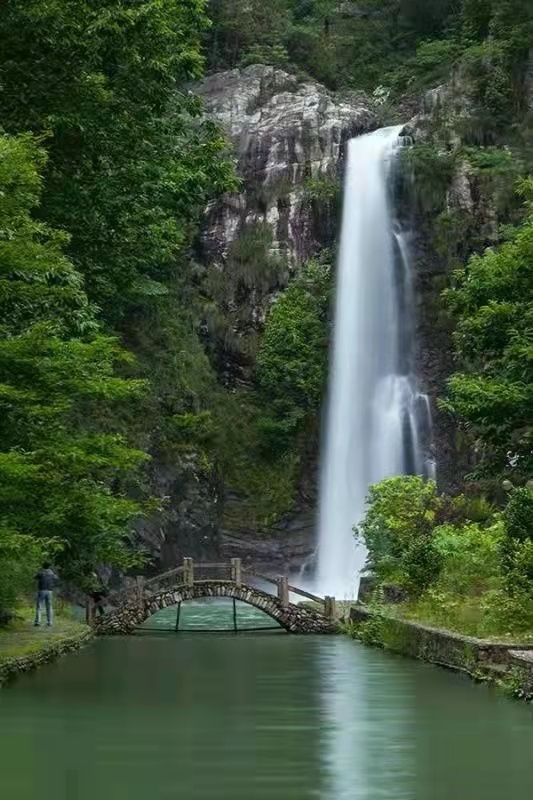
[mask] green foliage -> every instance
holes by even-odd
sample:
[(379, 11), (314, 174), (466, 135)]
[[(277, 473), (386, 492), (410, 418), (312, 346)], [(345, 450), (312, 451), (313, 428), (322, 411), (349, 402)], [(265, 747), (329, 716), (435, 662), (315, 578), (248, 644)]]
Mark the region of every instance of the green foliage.
[(371, 616), (368, 620), (352, 625), (350, 631), (351, 635), (358, 639), (364, 644), (371, 646), (384, 647), (383, 636), (384, 620), (378, 613)]
[(212, 67), (218, 68), (253, 62), (279, 64), (288, 57), (291, 62), (332, 88), (351, 87), (374, 89), (384, 73), (391, 71), (401, 57), (413, 55), (419, 43), (432, 36), (441, 35), (453, 10), (454, 2), (418, 2), (414, 0), (352, 0), (349, 8), (335, 0), (275, 0), (267, 5), (256, 0), (210, 0), (209, 11), (214, 23), (208, 42), (208, 58)]
[(143, 309), (131, 319), (128, 328), (128, 341), (138, 354), (141, 370), (151, 378), (145, 403), (145, 416), (151, 421), (148, 427), (146, 419), (135, 416), (126, 419), (127, 428), (134, 431), (138, 440), (149, 444), (150, 450), (157, 459), (177, 467), (181, 456), (199, 454), (205, 466), (214, 459), (211, 432), (214, 425), (212, 412), (218, 401), (219, 388), (211, 365), (199, 339), (196, 320), (199, 314), (198, 301), (191, 289), (186, 285), (170, 285), (168, 294), (147, 309)]
[[(0, 303), (0, 404), (5, 415), (0, 422), (3, 441), (1, 521), (6, 514), (10, 529), (37, 537), (58, 536), (65, 544), (58, 564), (64, 576), (77, 578), (100, 560), (124, 569), (138, 561), (132, 545), (134, 523), (146, 505), (132, 500), (148, 494), (138, 475), (148, 448), (177, 467), (182, 454), (195, 454), (208, 470), (212, 457), (208, 397), (215, 395), (216, 381), (198, 337), (198, 304), (188, 259), (196, 227), (208, 200), (236, 185), (221, 132), (203, 117), (201, 103), (188, 87), (202, 72), (201, 37), (208, 24), (203, 0), (147, 0), (143, 3), (13, 0), (0, 16), (0, 118), (8, 133), (33, 132), (42, 149), (25, 133), (16, 139), (0, 138), (0, 178), (5, 200), (0, 207)], [(117, 331), (140, 356), (138, 363), (120, 347), (110, 330)], [(150, 375), (152, 386), (128, 376)], [(144, 418), (138, 413), (141, 395)]]
[[(326, 378), (327, 367), (330, 273), (327, 256), (310, 262), (279, 295), (268, 316), (256, 363), (257, 367), (254, 388), (214, 393), (210, 407), (213, 424), (212, 452), (218, 472), (222, 475), (228, 494), (224, 512), (225, 524), (235, 530), (259, 531), (272, 524), (293, 507), (300, 473), (302, 453), (311, 448), (316, 437), (317, 418)], [(280, 265), (268, 252), (272, 235), (264, 226), (255, 226), (231, 249), (232, 278), (240, 276), (241, 287), (251, 286), (262, 287), (261, 278), (266, 279), (266, 289)]]
[(269, 288), (275, 280), (281, 268), (280, 260), (271, 254), (272, 240), (272, 230), (268, 224), (263, 222), (255, 222), (244, 229), (236, 240), (232, 242), (227, 260), (227, 268), (231, 275), (233, 281), (240, 282), (246, 288), (259, 285), (263, 288)]
[(533, 31), (533, 10), (528, 0), (510, 0), (479, 3), (466, 0), (463, 21), (463, 41), (467, 46), (462, 57), (462, 65), (466, 76), (471, 82), (473, 107), (471, 115), (474, 128), (473, 133), (479, 140), (498, 139), (507, 134), (510, 121), (525, 108), (526, 101), (525, 92), (528, 52)]
[(329, 265), (320, 260), (311, 261), (274, 304), (266, 323), (263, 343), (257, 358), (257, 378), (259, 394), (268, 413), (259, 422), (267, 452), (278, 453), (288, 450), (294, 438), (309, 422), (315, 420), (323, 396), (327, 371), (327, 358), (329, 338), (329, 314), (331, 281)]
[(24, 333), (29, 325), (53, 320), (56, 331), (78, 335), (88, 334), (96, 330), (95, 309), (90, 306), (84, 291), (82, 278), (62, 252), (68, 243), (68, 237), (31, 218), (29, 211), (38, 204), (42, 188), (41, 170), (45, 167), (45, 155), (30, 136), (24, 135), (18, 138), (0, 136), (0, 184), (2, 201), (0, 205), (0, 302), (2, 310), (0, 333), (10, 335)]
[(533, 376), (533, 216), (530, 211), (528, 217), (499, 248), (471, 258), (467, 267), (456, 272), (453, 287), (445, 293), (446, 302), (457, 320), (455, 346), (463, 371), (455, 373), (449, 380), (447, 398), (441, 405), (462, 420), (477, 443), (480, 461), (477, 473), (498, 475), (511, 468), (527, 479), (533, 468), (531, 419)]
[(340, 179), (326, 175), (313, 178), (309, 178), (305, 183), (305, 195), (308, 202), (318, 201), (321, 203), (334, 201), (337, 202), (341, 199), (342, 187)]
[(364, 518), (356, 532), (358, 537), (362, 539), (368, 550), (367, 566), (378, 578), (380, 582), (392, 582), (401, 585), (414, 595), (419, 594), (433, 581), (440, 568), (439, 553), (435, 548), (431, 537), (441, 505), (434, 482), (415, 476), (391, 477), (369, 488), (368, 508)]
[(281, 258), (272, 251), (272, 230), (265, 222), (254, 222), (244, 227), (238, 238), (231, 243), (223, 270), (219, 265), (212, 265), (208, 268), (202, 291), (210, 298), (204, 305), (202, 315), (206, 321), (210, 336), (209, 346), (215, 361), (220, 351), (231, 354), (239, 360), (244, 359), (251, 361), (257, 355), (260, 339), (254, 314), (255, 306), (268, 294), (279, 288), (286, 280), (287, 266)]
[(61, 544), (59, 562), (66, 577), (76, 577), (99, 561), (126, 568), (134, 559), (127, 544), (132, 520), (140, 514), (140, 506), (123, 495), (122, 481), (130, 481), (146, 455), (130, 448), (124, 439), (105, 422), (110, 409), (118, 402), (127, 406), (145, 389), (142, 382), (125, 379), (116, 375), (116, 364), (130, 360), (113, 338), (99, 334), (93, 308), (88, 303), (81, 278), (62, 251), (67, 238), (30, 217), (39, 199), (44, 155), (28, 135), (17, 140), (3, 135), (0, 139), (0, 191), (5, 201), (0, 208), (0, 499), (0, 524), (11, 563), (24, 548), (32, 565), (53, 540)]
[(447, 80), (459, 56), (461, 49), (456, 37), (448, 39), (436, 39), (423, 41), (417, 46), (415, 54), (410, 58), (406, 59), (405, 63), (393, 69), (386, 79), (393, 88), (395, 97), (405, 93), (421, 92), (431, 87), (437, 86)]
[[(423, 484), (422, 479), (406, 477), (388, 479), (371, 488), (368, 510), (359, 531), (369, 551), (368, 565), (382, 588), (391, 581), (408, 589), (409, 599), (398, 605), (387, 605), (388, 613), (474, 636), (504, 638), (533, 637), (533, 584), (532, 491), (528, 488), (513, 490), (503, 514), (493, 508), (482, 498), (436, 496), (434, 484)], [(388, 626), (380, 626), (378, 642), (387, 646)], [(378, 589), (376, 597), (383, 595)]]
[(528, 540), (533, 540), (533, 492), (530, 488), (524, 487), (512, 491), (504, 513), (504, 519), (506, 532), (507, 536), (517, 541), (522, 542)]
[(208, 49), (210, 65), (214, 68), (234, 67), (238, 65), (245, 66), (252, 63), (283, 64), (289, 59), (285, 43), (285, 35), (289, 25), (288, 3), (284, 0), (271, 0), (267, 3), (256, 0), (209, 0), (209, 15), (213, 23)]
[(300, 475), (300, 455), (296, 447), (289, 451), (284, 446), (279, 453), (265, 453), (263, 431), (260, 423), (265, 410), (255, 392), (242, 390), (237, 392), (221, 394), (213, 413), (215, 424), (215, 449), (218, 469), (223, 477), (228, 496), (224, 506), (224, 523), (232, 530), (241, 531), (245, 534), (260, 532), (277, 521), (293, 507), (298, 479)]
[(39, 541), (31, 535), (21, 535), (5, 528), (0, 525), (0, 611), (13, 608), (19, 596), (32, 588), (32, 580), (44, 557), (48, 558), (59, 549), (56, 541)]
[(241, 59), (240, 64), (243, 67), (253, 64), (257, 64), (286, 65), (289, 60), (289, 55), (285, 46), (276, 42), (275, 44), (257, 44), (252, 46), (245, 53)]
[(506, 582), (509, 594), (513, 597), (530, 595), (533, 603), (533, 491), (529, 488), (525, 487), (512, 490), (503, 515), (506, 537), (502, 545), (503, 560)]
[(46, 137), (49, 161), (40, 216), (52, 225), (70, 233), (69, 255), (84, 275), (90, 298), (104, 309), (107, 319), (116, 322), (140, 302), (150, 303), (175, 270), (176, 261), (188, 245), (194, 224), (212, 193), (230, 186), (230, 164), (221, 156), (225, 143), (213, 124), (200, 120), (201, 106), (196, 97), (185, 91), (185, 83), (201, 75), (200, 36), (207, 23), (203, 0), (191, 0), (185, 4), (167, 0), (149, 0), (140, 4), (125, 4), (115, 1), (50, 3), (45, 0), (13, 0), (0, 16), (0, 78), (5, 89), (0, 96), (0, 116), (5, 130), (14, 133), (30, 130)]
[(519, 153), (510, 148), (492, 147), (478, 147), (464, 147), (463, 153), (469, 165), (477, 190), (483, 197), (490, 198), (490, 202), (494, 205), (499, 217), (505, 219), (509, 222), (513, 221), (519, 222), (521, 213), (520, 202), (516, 189), (517, 183), (524, 176), (525, 164)]
[(504, 535), (503, 523), (498, 520), (488, 527), (475, 523), (459, 526), (447, 523), (434, 529), (433, 538), (434, 547), (441, 557), (442, 568), (437, 584), (438, 590), (461, 596), (478, 596), (484, 591), (493, 587), (495, 576), (499, 575), (501, 560), (501, 546)]

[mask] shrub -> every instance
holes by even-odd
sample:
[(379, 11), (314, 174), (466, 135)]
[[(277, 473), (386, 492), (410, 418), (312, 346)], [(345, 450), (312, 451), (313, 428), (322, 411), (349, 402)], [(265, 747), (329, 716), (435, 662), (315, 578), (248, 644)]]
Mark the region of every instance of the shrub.
[(435, 529), (433, 540), (434, 546), (441, 558), (442, 568), (438, 583), (441, 590), (464, 595), (477, 595), (491, 587), (501, 572), (501, 546), (504, 536), (503, 522), (498, 521), (486, 529), (478, 523), (471, 523), (461, 527), (448, 524), (442, 525)]
[(506, 576), (507, 591), (511, 597), (527, 594), (533, 600), (533, 492), (527, 488), (520, 488), (512, 491), (503, 515), (506, 536), (502, 544), (503, 560)]

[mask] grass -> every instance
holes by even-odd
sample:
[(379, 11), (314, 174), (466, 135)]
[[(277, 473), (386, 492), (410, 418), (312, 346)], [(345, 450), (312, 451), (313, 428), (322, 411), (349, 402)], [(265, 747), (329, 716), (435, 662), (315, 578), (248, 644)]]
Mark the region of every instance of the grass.
[(60, 603), (56, 603), (54, 625), (50, 628), (45, 626), (33, 627), (34, 608), (27, 603), (17, 607), (15, 620), (4, 628), (0, 628), (0, 666), (4, 661), (14, 658), (27, 656), (48, 648), (62, 640), (83, 632), (87, 627), (76, 619), (70, 610)]
[(518, 628), (514, 626), (508, 613), (506, 625), (505, 617), (499, 614), (495, 606), (490, 601), (494, 598), (478, 597), (460, 597), (440, 596), (434, 597), (430, 594), (415, 601), (382, 606), (382, 610), (389, 615), (405, 620), (489, 641), (504, 643), (520, 643), (526, 645), (533, 644), (533, 627), (529, 625)]

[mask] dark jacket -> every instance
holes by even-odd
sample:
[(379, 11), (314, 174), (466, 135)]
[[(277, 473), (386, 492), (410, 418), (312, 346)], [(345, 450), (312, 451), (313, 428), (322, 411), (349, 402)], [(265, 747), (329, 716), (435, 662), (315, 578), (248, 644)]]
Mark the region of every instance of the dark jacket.
[(38, 591), (48, 591), (53, 590), (58, 580), (54, 572), (50, 569), (42, 569), (35, 577), (37, 583), (37, 587)]

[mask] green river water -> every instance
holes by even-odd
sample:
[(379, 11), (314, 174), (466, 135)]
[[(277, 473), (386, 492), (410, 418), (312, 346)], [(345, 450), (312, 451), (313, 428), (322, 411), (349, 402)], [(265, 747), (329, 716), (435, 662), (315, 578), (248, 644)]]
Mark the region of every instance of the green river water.
[[(533, 709), (446, 671), (364, 647), (345, 637), (295, 637), (282, 633), (204, 634), (188, 631), (177, 634), (144, 632), (136, 637), (100, 640), (81, 652), (23, 678), (0, 693), (0, 796), (1, 800), (270, 800), (531, 800), (533, 796)], [(231, 621), (232, 609), (195, 604), (181, 615), (184, 629), (209, 621), (212, 628)], [(175, 609), (150, 620), (150, 627), (169, 628), (175, 623)], [(239, 624), (258, 625), (258, 614), (239, 607)]]

